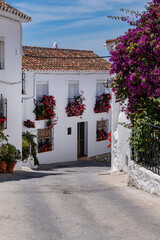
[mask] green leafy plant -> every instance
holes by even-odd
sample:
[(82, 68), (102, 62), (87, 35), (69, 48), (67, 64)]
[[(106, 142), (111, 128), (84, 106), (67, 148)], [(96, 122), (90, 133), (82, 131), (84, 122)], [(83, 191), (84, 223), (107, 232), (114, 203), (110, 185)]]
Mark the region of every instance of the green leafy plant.
[(1, 161), (7, 161), (7, 163), (18, 162), (16, 161), (21, 159), (21, 154), (20, 150), (17, 150), (15, 146), (8, 143), (4, 144), (2, 144), (1, 149)]
[(22, 159), (23, 161), (28, 159), (30, 156), (33, 161), (34, 161), (34, 165), (38, 165), (39, 167), (39, 162), (37, 156), (37, 145), (34, 140), (34, 139), (36, 136), (28, 132), (24, 132), (26, 133), (23, 133), (22, 138)]

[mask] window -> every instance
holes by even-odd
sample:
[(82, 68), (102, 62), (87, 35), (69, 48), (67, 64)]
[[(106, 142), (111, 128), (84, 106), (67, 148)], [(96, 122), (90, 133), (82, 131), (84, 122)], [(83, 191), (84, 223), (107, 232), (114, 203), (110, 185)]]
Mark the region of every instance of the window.
[(68, 135), (71, 135), (72, 131), (72, 128), (70, 126), (68, 129)]
[(0, 127), (3, 127), (1, 128), (6, 129), (7, 127), (7, 99), (3, 97), (2, 93), (0, 96)]
[(105, 94), (105, 89), (104, 82), (100, 81), (102, 82), (98, 82), (97, 80), (96, 87), (96, 96), (99, 96), (103, 94), (104, 92)]
[(25, 81), (25, 74), (26, 73), (22, 72), (22, 94), (26, 94)]
[(4, 68), (4, 41), (1, 40), (3, 38), (0, 37), (0, 70), (3, 70)]
[(40, 100), (43, 95), (48, 95), (48, 83), (46, 82), (37, 82), (36, 87), (36, 99), (39, 100)]
[(108, 120), (100, 120), (102, 121), (97, 121), (97, 141), (100, 141), (107, 140), (109, 135), (108, 130)]
[(78, 95), (79, 95), (79, 88), (78, 81), (70, 81), (68, 87), (68, 97), (70, 102), (74, 102), (75, 101), (74, 97)]
[(47, 128), (45, 129), (39, 129), (38, 132), (38, 153), (46, 152), (51, 151), (53, 150), (52, 139), (52, 130)]

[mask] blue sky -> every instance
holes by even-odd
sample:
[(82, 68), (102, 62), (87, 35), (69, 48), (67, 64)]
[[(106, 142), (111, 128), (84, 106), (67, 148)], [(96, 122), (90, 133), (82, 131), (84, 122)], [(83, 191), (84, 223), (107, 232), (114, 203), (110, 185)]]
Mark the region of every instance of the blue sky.
[(22, 11), (32, 17), (32, 22), (27, 24), (23, 24), (23, 45), (37, 46), (48, 47), (52, 47), (53, 43), (57, 42), (59, 48), (81, 49), (92, 50), (101, 56), (107, 55), (108, 53), (106, 49), (103, 45), (106, 39), (111, 39), (119, 36), (125, 33), (129, 26), (127, 23), (106, 18), (109, 15), (121, 15), (120, 8), (133, 9), (143, 11), (146, 4), (147, 4), (148, 0), (44, 0), (34, 0), (30, 1), (26, 0), (6, 0), (7, 3)]

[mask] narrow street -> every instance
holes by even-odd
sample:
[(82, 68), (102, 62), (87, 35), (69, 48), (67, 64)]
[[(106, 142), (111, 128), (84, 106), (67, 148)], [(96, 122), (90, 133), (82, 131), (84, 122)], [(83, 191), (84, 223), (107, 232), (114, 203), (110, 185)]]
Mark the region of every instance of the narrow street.
[(13, 174), (0, 174), (0, 239), (3, 240), (160, 240), (160, 198), (127, 186), (127, 175), (123, 173), (111, 175), (110, 168), (103, 163), (84, 163), (80, 165), (73, 165), (65, 164), (58, 167), (52, 166), (35, 171), (27, 169), (22, 172), (17, 172)]

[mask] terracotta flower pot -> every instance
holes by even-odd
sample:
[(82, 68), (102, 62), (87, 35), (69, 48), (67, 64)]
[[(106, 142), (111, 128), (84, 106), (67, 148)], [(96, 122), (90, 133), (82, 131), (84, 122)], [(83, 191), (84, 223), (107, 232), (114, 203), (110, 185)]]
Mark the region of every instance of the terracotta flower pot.
[(14, 168), (16, 164), (16, 162), (12, 162), (12, 163), (7, 164), (7, 168), (6, 168), (8, 173), (13, 173)]
[(0, 173), (6, 173), (7, 162), (5, 161), (0, 161)]

